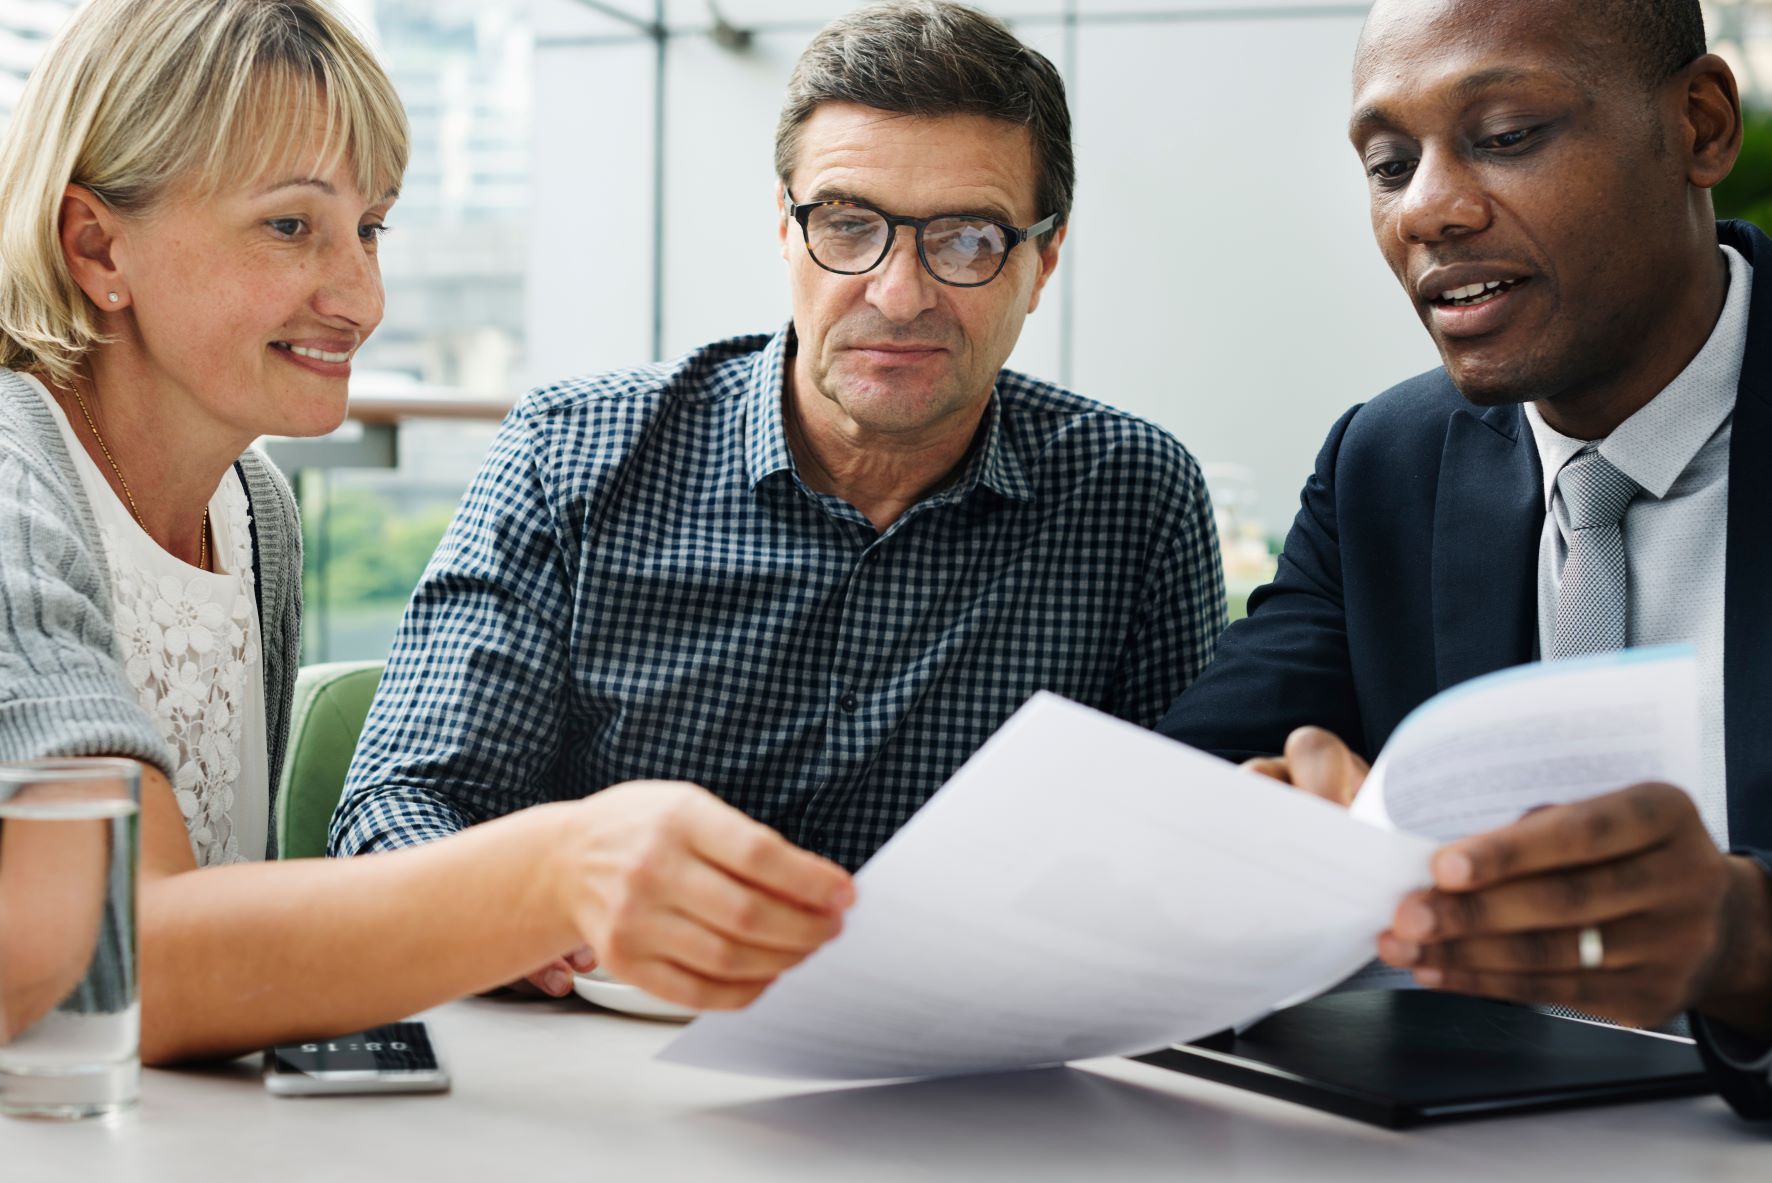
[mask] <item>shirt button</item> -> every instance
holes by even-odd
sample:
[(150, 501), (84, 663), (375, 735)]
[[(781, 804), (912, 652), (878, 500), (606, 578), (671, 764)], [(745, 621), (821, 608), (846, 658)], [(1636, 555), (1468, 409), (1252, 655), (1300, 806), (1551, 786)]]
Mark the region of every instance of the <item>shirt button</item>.
[(855, 692), (846, 692), (839, 700), (838, 706), (847, 714), (855, 714), (859, 707), (859, 700)]

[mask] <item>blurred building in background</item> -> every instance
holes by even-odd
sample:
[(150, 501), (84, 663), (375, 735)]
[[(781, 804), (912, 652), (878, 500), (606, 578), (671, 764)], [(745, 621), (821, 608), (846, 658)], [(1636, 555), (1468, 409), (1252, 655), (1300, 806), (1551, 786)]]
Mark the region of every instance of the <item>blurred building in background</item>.
[(481, 393), (509, 392), (515, 385), (524, 345), (523, 300), (528, 222), (530, 166), (531, 47), (526, 6), (465, 0), (377, 0), (357, 6), (375, 32), (378, 50), (408, 110), (414, 150), (382, 256), (389, 301), (383, 325), (360, 355), (363, 366), (402, 373), (426, 383)]

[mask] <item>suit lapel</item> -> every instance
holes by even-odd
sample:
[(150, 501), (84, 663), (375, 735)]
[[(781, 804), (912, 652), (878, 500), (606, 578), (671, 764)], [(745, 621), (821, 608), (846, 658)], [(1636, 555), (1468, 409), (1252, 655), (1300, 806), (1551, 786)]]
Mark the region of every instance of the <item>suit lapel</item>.
[(1437, 688), (1442, 689), (1488, 672), (1532, 660), (1536, 617), (1536, 555), (1543, 518), (1542, 480), (1537, 456), (1518, 406), (1501, 406), (1480, 413), (1459, 411), (1450, 416), (1443, 452), (1436, 500), (1432, 565), (1433, 621)]
[(1765, 460), (1772, 443), (1772, 241), (1749, 227), (1736, 223), (1723, 237), (1743, 252), (1755, 268), (1748, 334), (1731, 434), (1726, 555), (1724, 684), (1728, 814), (1731, 845), (1772, 849), (1772, 717), (1772, 591), (1772, 466)]

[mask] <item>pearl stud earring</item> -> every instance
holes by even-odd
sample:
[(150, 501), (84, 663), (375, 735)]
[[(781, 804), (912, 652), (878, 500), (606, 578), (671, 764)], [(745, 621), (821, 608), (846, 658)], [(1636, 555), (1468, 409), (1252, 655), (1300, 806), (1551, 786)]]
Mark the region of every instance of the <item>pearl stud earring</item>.
[(119, 294), (115, 292), (108, 292), (108, 299), (110, 303), (117, 303), (119, 300)]

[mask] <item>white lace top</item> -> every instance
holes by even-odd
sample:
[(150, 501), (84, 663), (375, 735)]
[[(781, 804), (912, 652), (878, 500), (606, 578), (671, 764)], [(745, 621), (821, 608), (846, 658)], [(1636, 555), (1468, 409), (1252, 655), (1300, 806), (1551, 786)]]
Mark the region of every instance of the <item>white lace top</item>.
[(54, 413), (98, 521), (112, 582), (114, 619), (126, 674), (167, 744), (174, 770), (173, 785), (199, 867), (264, 858), (270, 801), (264, 687), (247, 498), (237, 473), (230, 469), (209, 504), (215, 572), (204, 571), (174, 558), (148, 536), (113, 490), (54, 398), (34, 379), (26, 376)]

